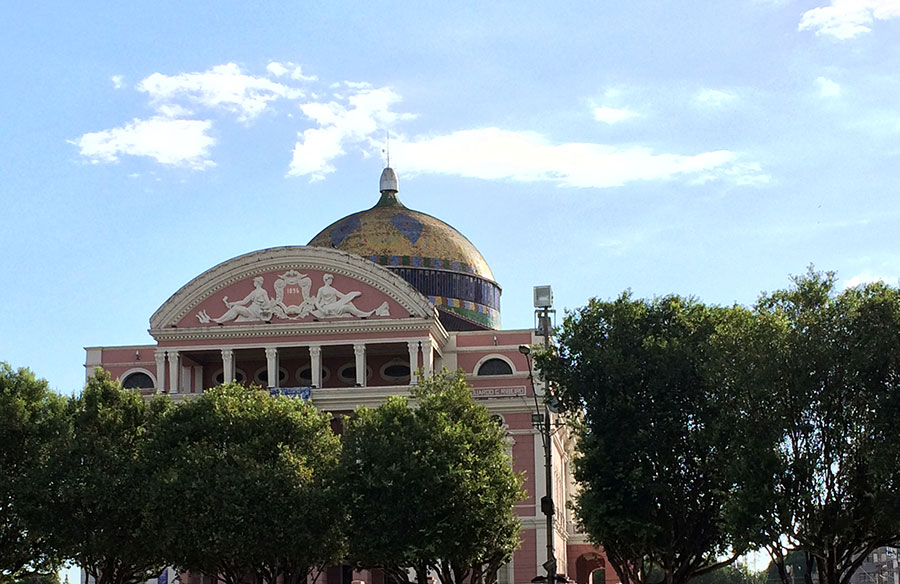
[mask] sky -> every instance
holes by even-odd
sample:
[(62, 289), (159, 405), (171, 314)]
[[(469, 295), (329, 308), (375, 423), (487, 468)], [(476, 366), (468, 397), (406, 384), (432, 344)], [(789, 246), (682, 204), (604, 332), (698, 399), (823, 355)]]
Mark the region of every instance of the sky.
[(898, 174), (900, 163), (900, 0), (747, 0), (680, 2), (454, 2), (170, 1), (92, 2), (0, 2), (0, 207), (3, 211), (0, 245), (0, 360), (30, 368), (62, 394), (79, 391), (84, 381), (84, 347), (149, 344), (149, 316), (192, 277), (236, 255), (274, 246), (305, 244), (332, 221), (375, 204), (386, 145), (400, 180), (400, 199), (409, 207), (439, 217), (466, 235), (483, 253), (501, 286), (504, 329), (533, 326), (532, 286), (551, 284), (559, 317), (595, 297), (612, 298), (629, 288), (637, 298), (676, 293), (718, 304), (752, 304), (761, 292), (783, 288), (810, 266), (837, 271), (842, 287), (880, 279), (896, 285), (900, 274)]

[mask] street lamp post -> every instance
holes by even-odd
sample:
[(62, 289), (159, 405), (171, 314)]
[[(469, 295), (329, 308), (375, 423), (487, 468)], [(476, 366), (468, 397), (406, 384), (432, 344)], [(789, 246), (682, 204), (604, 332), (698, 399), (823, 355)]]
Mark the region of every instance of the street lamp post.
[[(533, 375), (533, 369), (529, 346), (519, 346), (519, 351), (526, 355), (529, 367), (529, 377), (535, 402), (536, 411), (532, 416), (532, 425), (540, 431), (544, 453), (545, 477), (545, 496), (541, 498), (540, 506), (546, 520), (547, 560), (543, 565), (547, 572), (546, 580), (547, 584), (552, 584), (558, 580), (564, 580), (557, 577), (557, 560), (555, 554), (554, 535), (555, 529), (554, 522), (555, 508), (553, 496), (552, 449), (551, 412), (546, 401), (542, 407), (538, 404)], [(553, 298), (551, 286), (534, 286), (534, 300), (535, 314), (538, 323), (537, 332), (543, 336), (544, 349), (549, 351), (551, 330), (550, 316), (554, 311), (552, 310)]]

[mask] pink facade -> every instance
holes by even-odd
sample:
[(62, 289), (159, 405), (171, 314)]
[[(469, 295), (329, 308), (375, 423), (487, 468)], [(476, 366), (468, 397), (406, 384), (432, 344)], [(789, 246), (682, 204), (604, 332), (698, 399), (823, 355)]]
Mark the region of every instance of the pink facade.
[[(187, 399), (221, 382), (233, 380), (273, 387), (311, 387), (311, 402), (321, 409), (337, 414), (350, 412), (358, 405), (378, 406), (388, 395), (406, 395), (418, 372), (428, 375), (443, 368), (464, 370), (475, 394), (507, 429), (515, 470), (524, 474), (527, 497), (515, 508), (523, 523), (521, 547), (500, 574), (500, 583), (524, 583), (545, 572), (541, 565), (546, 559), (546, 529), (539, 502), (546, 492), (541, 435), (531, 426), (535, 403), (527, 359), (518, 348), (543, 342), (532, 330), (498, 330), (465, 318), (474, 312), (462, 308), (450, 314), (424, 290), (410, 284), (406, 273), (374, 262), (385, 252), (371, 253), (371, 257), (323, 247), (295, 246), (258, 251), (228, 260), (199, 275), (174, 293), (149, 320), (154, 345), (87, 348), (87, 375), (98, 365), (108, 370), (126, 386), (148, 395), (162, 391), (175, 400)], [(570, 468), (571, 441), (564, 429), (554, 434), (554, 497), (557, 509), (554, 539), (559, 572), (584, 584), (604, 560), (576, 529), (565, 504), (573, 490)], [(381, 575), (364, 573), (353, 576), (372, 584), (381, 584)], [(344, 576), (339, 569), (328, 573), (327, 584), (338, 584)], [(427, 242), (434, 249), (440, 242)]]

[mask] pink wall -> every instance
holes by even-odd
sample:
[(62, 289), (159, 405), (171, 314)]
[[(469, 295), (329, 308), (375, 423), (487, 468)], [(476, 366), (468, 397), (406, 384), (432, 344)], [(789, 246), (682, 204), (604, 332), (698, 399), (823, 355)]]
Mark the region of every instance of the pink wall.
[(514, 579), (516, 583), (525, 583), (530, 582), (537, 574), (537, 551), (536, 534), (534, 530), (523, 530), (521, 534), (521, 546), (514, 554)]
[[(498, 345), (530, 345), (532, 340), (530, 331), (520, 331), (486, 331), (468, 332), (460, 333), (457, 337), (457, 347), (484, 347)], [(497, 343), (494, 342), (495, 336)]]

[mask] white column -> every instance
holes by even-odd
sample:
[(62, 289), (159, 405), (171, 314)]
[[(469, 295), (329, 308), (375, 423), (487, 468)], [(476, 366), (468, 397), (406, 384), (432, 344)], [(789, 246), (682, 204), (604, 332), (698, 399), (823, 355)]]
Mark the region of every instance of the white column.
[(154, 354), (155, 357), (157, 374), (156, 373), (157, 393), (165, 393), (165, 389), (166, 385), (165, 380), (165, 350), (156, 350)]
[(199, 393), (203, 391), (203, 366), (195, 366), (192, 368), (193, 374), (193, 382), (192, 393)]
[(408, 341), (408, 345), (410, 364), (410, 385), (417, 385), (418, 359), (418, 353), (419, 341)]
[(434, 368), (434, 362), (433, 357), (434, 353), (431, 340), (430, 338), (421, 342), (424, 364), (423, 363), (424, 373), (424, 377), (427, 379), (432, 377)]
[(268, 387), (277, 387), (280, 381), (279, 376), (278, 349), (274, 347), (266, 347), (265, 352), (267, 363), (267, 373)]
[(363, 387), (366, 385), (366, 373), (367, 371), (365, 355), (366, 351), (364, 343), (354, 343), (353, 347), (355, 356), (356, 382), (356, 386)]
[(167, 353), (169, 368), (169, 387), (170, 393), (178, 393), (180, 388), (179, 381), (181, 370), (181, 356), (178, 350), (169, 350)]
[(310, 346), (309, 348), (311, 364), (312, 382), (312, 386), (317, 388), (321, 387), (322, 382), (321, 379), (322, 374), (321, 355), (321, 346)]
[(181, 380), (181, 391), (184, 393), (188, 393), (191, 391), (192, 375), (192, 367), (183, 364), (185, 360), (182, 360), (181, 375), (180, 382)]
[(226, 348), (221, 350), (223, 362), (223, 378), (224, 383), (231, 383), (234, 379), (234, 373), (235, 369), (234, 364), (234, 349)]

